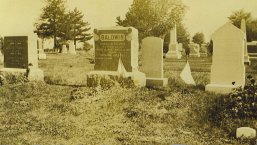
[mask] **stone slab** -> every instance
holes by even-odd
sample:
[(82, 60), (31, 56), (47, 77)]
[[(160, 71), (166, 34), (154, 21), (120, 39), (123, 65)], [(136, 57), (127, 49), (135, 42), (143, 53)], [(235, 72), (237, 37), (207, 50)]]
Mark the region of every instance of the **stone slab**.
[(209, 84), (205, 86), (205, 91), (206, 91), (222, 94), (227, 94), (231, 92), (232, 92), (233, 89), (241, 86), (237, 85), (228, 85), (214, 84)]
[(168, 78), (146, 78), (146, 86), (149, 87), (158, 86), (162, 87), (166, 87), (168, 84)]
[(256, 136), (256, 130), (252, 128), (248, 127), (239, 127), (241, 128), (237, 128), (236, 133), (236, 138), (244, 137), (247, 138), (255, 138)]

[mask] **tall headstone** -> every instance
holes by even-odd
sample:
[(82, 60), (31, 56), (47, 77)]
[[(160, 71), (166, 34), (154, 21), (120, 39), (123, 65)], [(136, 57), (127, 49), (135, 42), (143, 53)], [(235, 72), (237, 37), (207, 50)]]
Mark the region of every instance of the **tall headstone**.
[(6, 36), (4, 38), (4, 66), (5, 67), (0, 70), (2, 73), (24, 73), (29, 72), (28, 75), (28, 79), (32, 81), (43, 81), (44, 79), (44, 75), (42, 70), (38, 68), (37, 46), (37, 39), (38, 39), (36, 34), (32, 33), (33, 34), (21, 34)]
[(146, 75), (146, 86), (166, 86), (168, 83), (168, 79), (166, 78), (164, 78), (163, 71), (163, 41), (161, 38), (153, 37), (147, 37), (142, 40), (142, 73), (143, 71)]
[(213, 54), (211, 70), (211, 83), (206, 86), (206, 90), (218, 93), (228, 93), (234, 88), (240, 86), (244, 87), (245, 83), (245, 77), (244, 54), (244, 48), (246, 37), (245, 33), (243, 32), (232, 24), (231, 23), (227, 23), (221, 27), (212, 35), (213, 45)]
[[(118, 68), (119, 64), (123, 64), (126, 71), (128, 75), (134, 82), (138, 86), (145, 86), (145, 74), (138, 70), (138, 55), (139, 47), (138, 36), (138, 32), (136, 28), (130, 27), (112, 27), (108, 28), (100, 28), (94, 30), (94, 39), (95, 45), (94, 43), (95, 53), (95, 62), (94, 71), (89, 73), (89, 75), (95, 74), (104, 75), (112, 75), (117, 76), (119, 75)], [(118, 63), (121, 61), (123, 63)]]
[(67, 49), (66, 44), (64, 44), (62, 45), (62, 49), (61, 53), (66, 54), (67, 53)]
[(43, 42), (41, 38), (38, 38), (37, 43), (38, 55), (38, 59), (46, 59), (46, 54), (44, 52), (43, 46)]
[[(247, 44), (247, 38), (244, 43), (244, 63), (250, 65), (250, 61), (248, 53)], [(246, 36), (246, 24), (245, 19), (242, 19), (241, 22), (241, 29), (245, 34)]]
[(71, 54), (76, 54), (75, 46), (73, 41), (69, 43), (69, 51), (67, 51)]
[(182, 55), (181, 56), (181, 51), (179, 51), (179, 48), (177, 40), (177, 36), (176, 25), (174, 27), (170, 32), (170, 37), (169, 50), (167, 54), (166, 53), (166, 58), (174, 58), (181, 59)]

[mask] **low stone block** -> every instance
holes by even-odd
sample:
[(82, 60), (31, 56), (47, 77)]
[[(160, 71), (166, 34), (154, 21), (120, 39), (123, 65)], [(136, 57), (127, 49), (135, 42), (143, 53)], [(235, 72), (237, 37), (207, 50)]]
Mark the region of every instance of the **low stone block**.
[(146, 78), (146, 86), (149, 87), (157, 86), (164, 87), (168, 85), (168, 78)]
[(37, 68), (31, 68), (29, 71), (28, 76), (28, 80), (31, 81), (44, 81), (44, 74), (42, 70)]
[[(241, 87), (238, 85), (228, 85), (214, 84), (209, 84), (205, 86), (205, 91), (214, 92), (214, 93), (227, 94), (231, 92), (234, 88)], [(243, 85), (242, 87), (244, 87)]]
[(241, 128), (237, 128), (236, 133), (236, 137), (238, 138), (242, 137), (249, 138), (255, 138), (256, 136), (256, 130), (252, 128), (248, 127), (239, 127)]

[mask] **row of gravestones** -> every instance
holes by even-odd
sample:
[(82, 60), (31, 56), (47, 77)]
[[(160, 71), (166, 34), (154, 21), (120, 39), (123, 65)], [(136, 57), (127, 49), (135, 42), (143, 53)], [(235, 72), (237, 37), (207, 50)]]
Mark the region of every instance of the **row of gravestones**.
[[(167, 80), (163, 75), (163, 40), (159, 38), (149, 37), (142, 40), (142, 67), (140, 72), (138, 68), (138, 53), (139, 49), (138, 36), (138, 32), (135, 28), (129, 27), (113, 27), (115, 28), (99, 29), (94, 29), (95, 51), (95, 65), (94, 67), (95, 71), (90, 72), (89, 75), (120, 75), (118, 69), (120, 64), (124, 65), (124, 69), (128, 77), (132, 79), (137, 86), (163, 86), (167, 85)], [(214, 47), (213, 63), (211, 69), (211, 83), (206, 86), (206, 90), (217, 92), (222, 92), (226, 93), (236, 86), (244, 86), (245, 82), (245, 69), (244, 65), (246, 41), (246, 34), (241, 30), (237, 28), (230, 23), (227, 23), (215, 32), (212, 36)], [(37, 37), (34, 33), (33, 35), (23, 36), (13, 36), (5, 37), (4, 68), (0, 70), (2, 72), (22, 72), (30, 70), (29, 78), (32, 80), (43, 80), (43, 71), (38, 68), (38, 59), (36, 47), (37, 47)]]
[[(94, 29), (95, 53), (95, 63), (94, 70), (88, 74), (88, 79), (92, 75), (99, 75), (97, 76), (106, 75), (119, 75), (118, 69), (120, 64), (123, 64), (126, 72), (136, 85), (141, 86), (166, 86), (168, 81), (163, 75), (163, 40), (155, 37), (148, 37), (142, 40), (142, 62), (141, 73), (138, 68), (138, 31), (131, 27), (116, 27), (112, 28)], [(213, 56), (213, 61), (211, 69), (211, 83), (206, 86), (206, 90), (219, 93), (227, 93), (237, 86), (244, 86), (245, 82), (245, 65), (244, 67), (246, 34), (231, 23), (226, 23), (214, 33), (212, 37), (214, 49)], [(122, 63), (118, 62), (122, 61)]]

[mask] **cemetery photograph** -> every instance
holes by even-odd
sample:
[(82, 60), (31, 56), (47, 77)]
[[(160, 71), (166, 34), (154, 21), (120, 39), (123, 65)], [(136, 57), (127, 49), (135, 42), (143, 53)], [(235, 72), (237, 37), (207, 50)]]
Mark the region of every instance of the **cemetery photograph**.
[(22, 0), (0, 0), (0, 130), (0, 145), (257, 145), (257, 113), (257, 0), (219, 0), (215, 1), (197, 0)]

